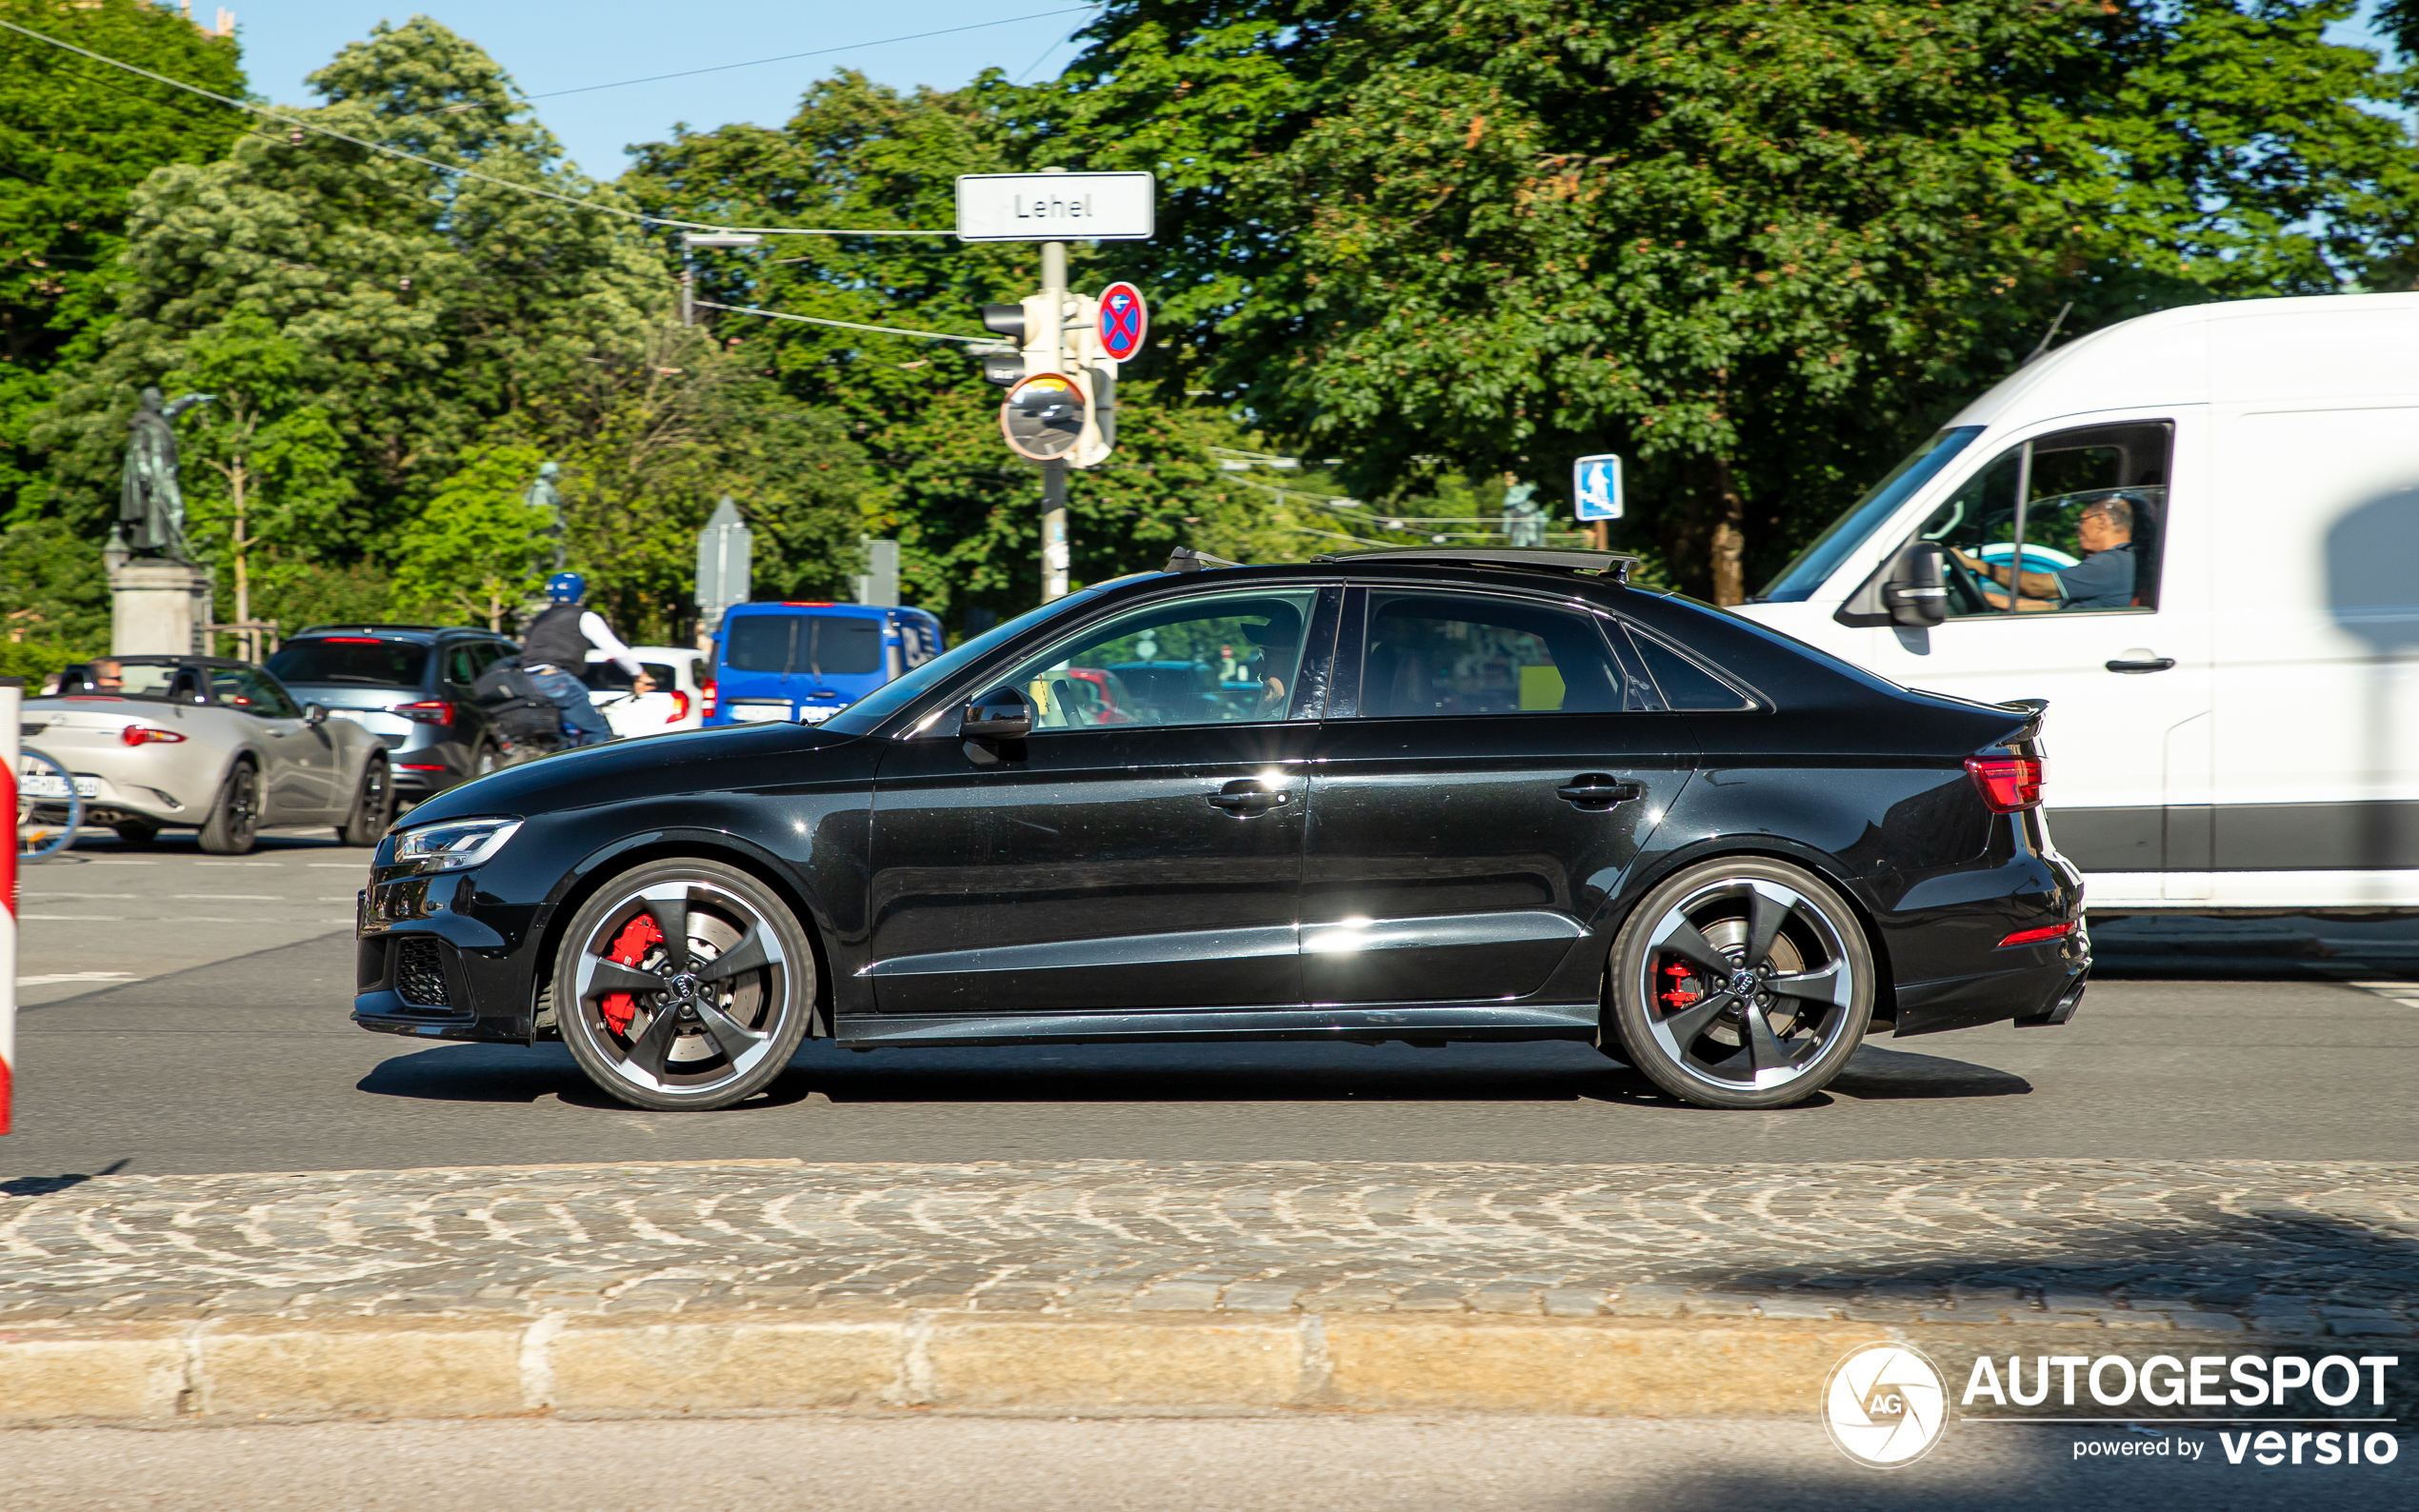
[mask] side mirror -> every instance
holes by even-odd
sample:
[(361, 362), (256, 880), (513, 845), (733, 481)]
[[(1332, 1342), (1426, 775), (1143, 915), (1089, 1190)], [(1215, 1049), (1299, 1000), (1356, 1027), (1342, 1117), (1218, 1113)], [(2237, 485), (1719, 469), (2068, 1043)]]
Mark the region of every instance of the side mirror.
[(1907, 627), (1925, 627), (1939, 625), (1947, 618), (1947, 590), (1944, 582), (1941, 549), (1935, 542), (1918, 541), (1906, 548), (1882, 589), (1882, 598), (1892, 624)]
[(1033, 724), (1031, 707), (1022, 694), (1013, 687), (1002, 686), (982, 695), (964, 707), (958, 732), (964, 738), (988, 741), (1022, 740), (1030, 735)]
[(303, 712), (307, 725), (316, 726), (323, 724), (330, 717), (327, 708), (319, 703), (313, 702), (305, 705)]

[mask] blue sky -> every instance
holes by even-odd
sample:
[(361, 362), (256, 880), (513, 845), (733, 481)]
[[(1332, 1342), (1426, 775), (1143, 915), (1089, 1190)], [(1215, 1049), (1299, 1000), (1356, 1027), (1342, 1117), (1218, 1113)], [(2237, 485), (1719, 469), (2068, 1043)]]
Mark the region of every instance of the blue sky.
[[(1076, 51), (1066, 39), (1092, 14), (1076, 0), (925, 0), (894, 6), (816, 0), (589, 0), (574, 6), (556, 0), (431, 0), (395, 5), (349, 0), (193, 0), (193, 14), (207, 21), (223, 5), (233, 10), (252, 88), (277, 104), (313, 104), (304, 80), (348, 42), (364, 36), (380, 21), (426, 13), (481, 45), (533, 96), (586, 90), (534, 101), (537, 112), (586, 173), (610, 179), (626, 167), (625, 145), (666, 137), (675, 121), (702, 129), (738, 121), (774, 125), (787, 119), (809, 82), (847, 66), (897, 88), (960, 86), (993, 65), (1015, 76), (1049, 77)], [(604, 90), (588, 87), (824, 49), (848, 49), (812, 57)], [(900, 43), (888, 39), (970, 26), (980, 29)]]

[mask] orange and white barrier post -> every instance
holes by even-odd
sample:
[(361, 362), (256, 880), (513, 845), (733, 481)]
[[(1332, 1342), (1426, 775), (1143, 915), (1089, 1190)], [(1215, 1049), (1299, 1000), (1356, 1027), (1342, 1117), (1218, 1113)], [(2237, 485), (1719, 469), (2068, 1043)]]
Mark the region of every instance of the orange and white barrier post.
[(0, 848), (0, 1135), (10, 1132), (15, 1052), (14, 1036), (16, 999), (17, 858), (20, 842), (17, 832), (20, 723), (23, 687), (22, 679), (0, 679), (0, 808), (9, 819), (6, 846)]

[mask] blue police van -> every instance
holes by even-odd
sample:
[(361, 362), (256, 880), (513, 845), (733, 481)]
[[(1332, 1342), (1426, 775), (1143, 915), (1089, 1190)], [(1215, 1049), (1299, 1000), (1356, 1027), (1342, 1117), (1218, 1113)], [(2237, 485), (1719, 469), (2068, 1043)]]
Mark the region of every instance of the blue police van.
[(713, 678), (703, 723), (709, 727), (756, 722), (818, 722), (908, 670), (938, 656), (945, 647), (938, 618), (922, 609), (827, 603), (747, 603), (728, 608), (714, 639)]

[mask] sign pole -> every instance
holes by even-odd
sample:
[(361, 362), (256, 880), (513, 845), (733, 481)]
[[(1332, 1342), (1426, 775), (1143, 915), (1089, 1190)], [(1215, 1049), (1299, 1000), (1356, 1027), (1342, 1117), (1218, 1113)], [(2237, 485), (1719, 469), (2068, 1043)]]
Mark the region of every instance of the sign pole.
[[(1043, 603), (1052, 602), (1068, 594), (1070, 562), (1067, 534), (1067, 463), (1061, 459), (1042, 463), (1044, 482), (1041, 574)], [(1043, 308), (1046, 313), (1046, 348), (1050, 372), (1065, 372), (1065, 308), (1067, 294), (1067, 244), (1061, 240), (1041, 243)]]
[(0, 1135), (10, 1131), (15, 1049), (17, 909), (17, 855), (21, 841), (17, 833), (20, 720), (23, 686), (21, 678), (0, 679), (0, 803), (9, 817), (6, 851), (0, 853)]

